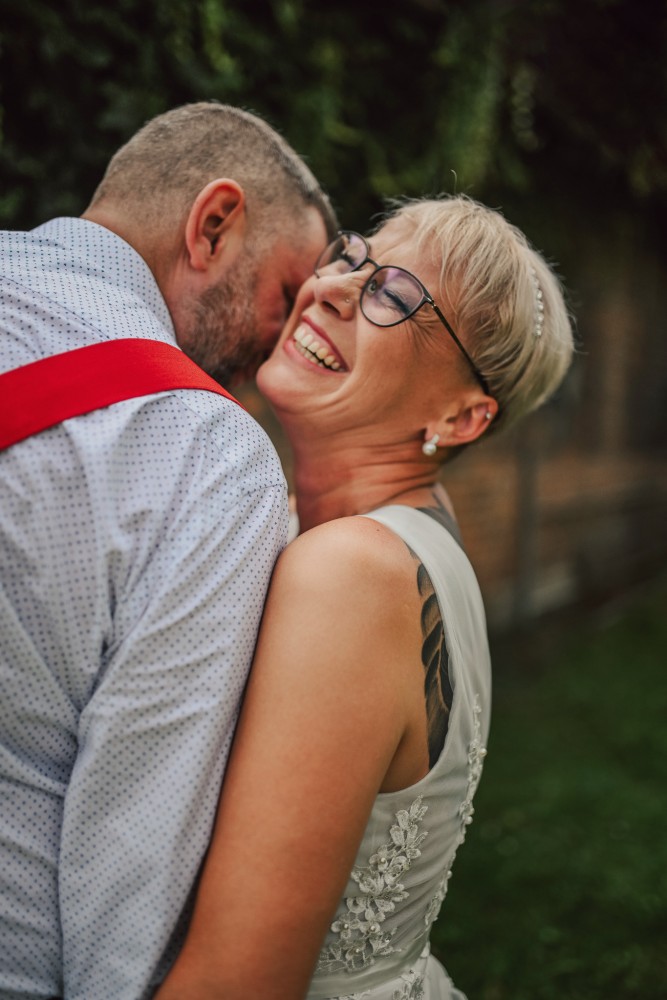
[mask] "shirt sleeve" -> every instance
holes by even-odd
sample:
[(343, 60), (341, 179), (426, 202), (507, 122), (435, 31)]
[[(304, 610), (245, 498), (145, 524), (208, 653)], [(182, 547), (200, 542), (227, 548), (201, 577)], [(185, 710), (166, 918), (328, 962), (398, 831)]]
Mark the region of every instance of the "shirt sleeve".
[[(186, 431), (156, 456), (155, 431), (145, 432), (154, 417), (141, 412), (107, 455), (107, 474), (94, 501), (104, 507), (104, 551), (97, 555), (105, 568), (110, 620), (99, 651), (102, 668), (79, 719), (77, 757), (65, 798), (59, 871), (59, 885), (63, 946), (64, 997), (68, 1000), (132, 1000), (149, 995), (162, 976), (205, 851), (273, 563), (285, 541), (287, 513), (284, 483), (272, 448), (244, 414), (236, 419), (233, 439), (206, 431)], [(183, 405), (173, 398), (163, 409)]]

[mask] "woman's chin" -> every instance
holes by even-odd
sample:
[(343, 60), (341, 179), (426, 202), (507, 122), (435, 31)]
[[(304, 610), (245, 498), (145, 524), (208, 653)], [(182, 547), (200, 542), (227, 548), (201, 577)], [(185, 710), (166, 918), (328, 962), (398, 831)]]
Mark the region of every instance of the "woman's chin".
[(256, 375), (256, 384), (258, 389), (274, 409), (282, 403), (287, 402), (290, 395), (294, 395), (294, 384), (277, 354), (280, 348), (276, 349), (259, 368)]
[(271, 354), (259, 367), (256, 374), (256, 383), (258, 388), (267, 399), (270, 399), (270, 388), (272, 381), (271, 369), (273, 354)]

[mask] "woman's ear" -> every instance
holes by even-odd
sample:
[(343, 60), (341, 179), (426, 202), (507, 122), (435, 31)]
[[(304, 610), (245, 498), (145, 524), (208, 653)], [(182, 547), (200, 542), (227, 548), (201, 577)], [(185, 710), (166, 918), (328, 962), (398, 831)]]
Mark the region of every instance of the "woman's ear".
[(217, 267), (222, 263), (227, 266), (240, 250), (245, 232), (245, 194), (243, 189), (234, 179), (220, 178), (209, 183), (200, 191), (192, 205), (186, 221), (184, 240), (189, 261), (194, 270), (205, 271)]
[(491, 397), (485, 397), (483, 401), (473, 402), (463, 401), (458, 409), (444, 418), (441, 423), (427, 429), (427, 436), (434, 434), (439, 434), (441, 447), (453, 447), (471, 443), (479, 438), (487, 431), (498, 411), (497, 402)]

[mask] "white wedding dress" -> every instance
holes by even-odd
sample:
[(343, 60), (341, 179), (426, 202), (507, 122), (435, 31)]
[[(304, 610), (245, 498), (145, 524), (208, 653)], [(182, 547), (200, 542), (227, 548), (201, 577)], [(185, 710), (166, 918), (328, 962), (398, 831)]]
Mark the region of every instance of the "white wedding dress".
[(429, 932), (445, 897), (454, 859), (473, 815), (472, 801), (481, 773), (490, 716), (490, 666), (484, 610), (475, 575), (463, 549), (440, 523), (426, 513), (409, 507), (388, 506), (366, 515), (388, 526), (406, 542), (426, 568), (438, 600), (446, 638), (453, 698), (446, 739), (441, 755), (428, 774), (413, 787), (377, 796), (347, 887), (327, 935), (308, 994), (308, 1000), (466, 1000), (429, 950)]

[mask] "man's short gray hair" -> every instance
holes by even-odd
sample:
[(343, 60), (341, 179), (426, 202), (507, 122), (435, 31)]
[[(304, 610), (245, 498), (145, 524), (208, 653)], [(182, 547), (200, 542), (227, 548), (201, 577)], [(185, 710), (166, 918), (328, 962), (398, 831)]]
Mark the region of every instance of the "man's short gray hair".
[[(336, 220), (328, 198), (303, 160), (277, 132), (258, 116), (242, 109), (211, 101), (188, 104), (166, 112), (147, 122), (112, 158), (91, 203), (92, 207), (107, 201), (131, 211), (134, 218), (154, 230), (181, 221), (187, 214), (196, 196), (211, 181), (223, 176), (235, 180), (245, 189), (250, 226), (265, 229), (267, 209), (276, 222), (309, 206), (318, 209), (330, 237), (336, 232)], [(257, 205), (259, 219), (252, 218)]]

